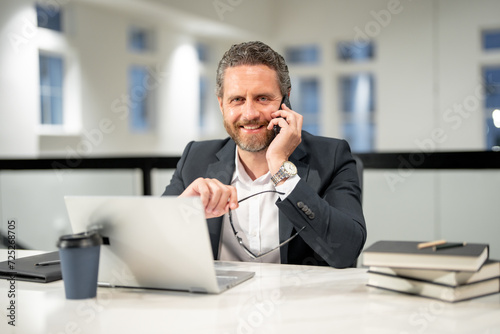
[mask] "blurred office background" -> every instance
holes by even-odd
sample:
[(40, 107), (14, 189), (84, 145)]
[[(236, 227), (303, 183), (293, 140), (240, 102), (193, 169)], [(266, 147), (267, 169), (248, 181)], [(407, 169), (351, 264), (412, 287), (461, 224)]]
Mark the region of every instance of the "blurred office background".
[[(398, 168), (365, 170), (363, 202), (369, 235), (367, 245), (379, 239), (427, 240), (445, 238), (449, 240), (490, 243), (492, 255), (500, 259), (500, 208), (499, 204), (500, 171), (482, 164), (480, 169), (418, 169), (425, 160), (440, 152), (499, 151), (500, 144), (500, 1), (496, 0), (355, 0), (40, 0), (2, 0), (0, 6), (0, 160), (58, 159), (59, 166), (46, 170), (16, 170), (0, 167), (0, 231), (5, 231), (9, 218), (18, 220), (18, 242), (28, 248), (54, 250), (57, 236), (71, 231), (63, 200), (64, 195), (143, 195), (141, 172), (136, 169), (60, 169), (61, 165), (74, 168), (89, 158), (158, 157), (178, 157), (188, 141), (226, 137), (214, 92), (215, 70), (222, 55), (232, 44), (250, 40), (263, 40), (286, 57), (292, 77), (291, 103), (294, 109), (304, 115), (304, 129), (315, 134), (346, 139), (355, 154), (414, 153), (400, 156)], [(153, 169), (151, 178), (153, 195), (160, 195), (172, 173), (171, 169)]]

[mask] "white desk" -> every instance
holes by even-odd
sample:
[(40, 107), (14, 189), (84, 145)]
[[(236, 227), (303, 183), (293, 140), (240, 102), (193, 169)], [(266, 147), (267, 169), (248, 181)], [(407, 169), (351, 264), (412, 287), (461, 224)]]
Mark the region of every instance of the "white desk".
[[(62, 281), (44, 284), (17, 281), (16, 318), (16, 328), (7, 325), (8, 281), (0, 280), (0, 333), (94, 333), (242, 333), (246, 334), (255, 333), (399, 333), (482, 333), (487, 334), (500, 333), (500, 293), (466, 302), (453, 304), (366, 287), (367, 277), (365, 269), (349, 269), (339, 270), (323, 267), (238, 263), (224, 263), (227, 268), (256, 271), (256, 277), (220, 295), (207, 295), (160, 291), (148, 291), (99, 288), (97, 298), (86, 300), (66, 300)], [(0, 249), (0, 260), (6, 260), (6, 251)], [(17, 258), (28, 253), (18, 251)]]

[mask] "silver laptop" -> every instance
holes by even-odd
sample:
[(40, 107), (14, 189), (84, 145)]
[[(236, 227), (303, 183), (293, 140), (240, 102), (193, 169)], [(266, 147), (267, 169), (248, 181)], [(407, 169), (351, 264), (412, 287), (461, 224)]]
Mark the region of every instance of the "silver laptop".
[(232, 271), (215, 271), (214, 260), (206, 221), (200, 198), (195, 197), (103, 196), (65, 196), (65, 202), (74, 234), (96, 229), (103, 236), (104, 244), (101, 248), (98, 280), (100, 286), (178, 290), (203, 293), (220, 293), (254, 276), (254, 272)]

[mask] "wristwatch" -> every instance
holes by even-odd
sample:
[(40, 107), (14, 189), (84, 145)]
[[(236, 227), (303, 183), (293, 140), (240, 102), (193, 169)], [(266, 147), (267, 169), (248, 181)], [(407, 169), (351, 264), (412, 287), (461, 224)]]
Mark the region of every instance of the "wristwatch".
[(277, 173), (272, 176), (271, 179), (273, 183), (275, 186), (281, 181), (297, 174), (297, 169), (296, 167), (293, 163), (289, 161), (285, 161), (280, 167)]

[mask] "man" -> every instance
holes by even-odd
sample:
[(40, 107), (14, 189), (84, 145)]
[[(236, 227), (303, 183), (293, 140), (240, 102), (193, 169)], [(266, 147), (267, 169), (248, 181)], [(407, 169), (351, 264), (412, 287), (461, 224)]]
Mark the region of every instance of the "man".
[[(188, 144), (163, 195), (200, 196), (206, 214), (215, 259), (315, 265), (328, 265), (338, 268), (353, 266), (366, 241), (366, 228), (362, 211), (356, 166), (347, 143), (342, 140), (314, 136), (302, 130), (302, 116), (281, 102), (290, 94), (291, 86), (288, 69), (283, 57), (262, 42), (248, 42), (232, 46), (224, 55), (218, 66), (216, 92), (223, 118), (225, 128), (231, 138)], [(279, 134), (274, 132), (274, 126), (280, 126)]]

